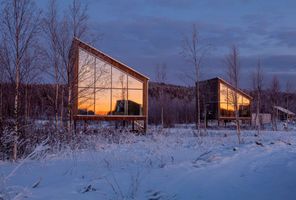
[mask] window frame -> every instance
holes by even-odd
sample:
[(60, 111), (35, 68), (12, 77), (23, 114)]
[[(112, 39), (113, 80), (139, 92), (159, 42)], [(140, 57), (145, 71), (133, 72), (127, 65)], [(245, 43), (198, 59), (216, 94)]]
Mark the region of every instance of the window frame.
[[(93, 88), (94, 93), (93, 97), (94, 103), (94, 112), (93, 116), (130, 116), (128, 110), (129, 110), (128, 105), (130, 100), (129, 99), (129, 90), (136, 90), (141, 91), (142, 96), (141, 101), (139, 115), (134, 115), (137, 116), (143, 116), (144, 102), (144, 81), (140, 80), (136, 77), (132, 76), (131, 74), (126, 72), (111, 64), (105, 61), (101, 58), (86, 50), (80, 47), (78, 49), (78, 59), (80, 58), (80, 52), (82, 51), (87, 54), (88, 54), (93, 57), (94, 57), (94, 66), (93, 85), (88, 87), (83, 87), (85, 88)], [(117, 90), (124, 89), (127, 91), (126, 94), (126, 113), (125, 111), (123, 115), (114, 115), (112, 110), (113, 108), (112, 103), (113, 105), (113, 96), (112, 92), (115, 88)], [(110, 90), (110, 95), (108, 99), (109, 100), (110, 108), (110, 114), (102, 115), (96, 114), (96, 101), (97, 103), (96, 97), (98, 89), (99, 90)], [(99, 62), (110, 66), (110, 73), (111, 71), (110, 78), (110, 87), (97, 87), (97, 81), (96, 83), (97, 77), (97, 64), (98, 64), (97, 60), (101, 61)], [(113, 87), (113, 72), (114, 68), (125, 75), (126, 77), (126, 88), (123, 88)], [(129, 78), (133, 79), (141, 83), (141, 88), (129, 88)], [(78, 74), (78, 81), (77, 85), (78, 89), (77, 91), (78, 101), (79, 102), (79, 91), (81, 87), (79, 87), (79, 83), (80, 79)], [(82, 65), (79, 59), (78, 62), (78, 71), (80, 70)], [(79, 103), (78, 103), (77, 108), (79, 113)]]

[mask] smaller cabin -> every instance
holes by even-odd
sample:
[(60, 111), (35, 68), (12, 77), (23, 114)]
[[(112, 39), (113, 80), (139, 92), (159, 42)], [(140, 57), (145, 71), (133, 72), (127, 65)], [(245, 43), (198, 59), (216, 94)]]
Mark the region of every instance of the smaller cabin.
[(251, 122), (251, 105), (252, 97), (243, 91), (239, 89), (237, 89), (229, 83), (222, 79), (218, 77), (211, 79), (200, 82), (200, 95), (201, 101), (200, 105), (201, 113), (201, 120), (212, 120), (223, 121), (225, 122), (235, 120), (235, 104), (237, 105), (237, 109), (239, 113), (239, 119), (242, 121), (246, 121)]
[(294, 113), (291, 111), (287, 109), (280, 106), (274, 106), (274, 108), (276, 111), (277, 115), (277, 119), (281, 121), (289, 121), (294, 119), (295, 117), (295, 113)]

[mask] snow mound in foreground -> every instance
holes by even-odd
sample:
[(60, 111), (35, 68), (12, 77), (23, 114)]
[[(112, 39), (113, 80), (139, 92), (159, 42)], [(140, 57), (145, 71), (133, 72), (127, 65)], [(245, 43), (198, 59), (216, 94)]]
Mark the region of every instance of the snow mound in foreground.
[[(68, 149), (56, 154), (51, 154), (39, 160), (27, 160), (21, 164), (4, 162), (0, 163), (0, 199), (22, 199), (26, 198), (33, 199), (157, 199), (285, 199), (295, 199), (296, 193), (295, 187), (296, 183), (296, 143), (295, 132), (263, 132), (258, 138), (253, 131), (242, 132), (244, 144), (238, 146), (236, 136), (233, 131), (221, 130), (210, 130), (206, 136), (196, 137), (192, 129), (166, 129), (160, 132), (156, 131), (146, 136), (125, 135), (112, 140), (97, 136), (92, 138), (88, 148), (72, 150)], [(16, 167), (19, 168), (13, 172)]]

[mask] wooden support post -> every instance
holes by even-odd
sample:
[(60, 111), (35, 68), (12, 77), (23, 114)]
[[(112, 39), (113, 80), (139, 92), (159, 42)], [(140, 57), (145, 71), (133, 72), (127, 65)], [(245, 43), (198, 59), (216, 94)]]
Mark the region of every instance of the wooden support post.
[(147, 131), (147, 127), (148, 119), (145, 119), (144, 122), (144, 133), (148, 132)]
[(132, 124), (132, 131), (135, 131), (135, 123), (133, 119)]
[(84, 123), (84, 132), (88, 131), (87, 130), (87, 120), (85, 120)]
[(77, 126), (76, 122), (77, 123), (75, 119), (74, 121), (74, 134), (76, 135), (77, 134), (76, 129), (76, 124)]

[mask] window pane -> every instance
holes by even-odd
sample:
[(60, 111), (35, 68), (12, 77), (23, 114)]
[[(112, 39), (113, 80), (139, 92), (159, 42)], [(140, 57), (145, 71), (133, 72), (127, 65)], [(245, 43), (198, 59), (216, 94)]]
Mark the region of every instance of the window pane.
[(111, 89), (96, 89), (95, 107), (95, 114), (98, 115), (109, 115), (111, 110)]
[(95, 58), (90, 54), (80, 49), (79, 50), (79, 58), (78, 77), (78, 87), (90, 87), (94, 85), (94, 74)]
[(143, 105), (143, 90), (133, 90), (129, 89), (128, 92), (128, 114), (131, 115), (142, 115)]
[(234, 104), (235, 102), (235, 95), (236, 95), (234, 91), (232, 89), (228, 88), (228, 103), (230, 104)]
[(227, 103), (220, 103), (220, 115), (223, 117), (227, 117), (228, 115), (227, 107)]
[(243, 103), (240, 107), (240, 116), (243, 117), (249, 117), (251, 116), (250, 111), (250, 100), (244, 97), (243, 98)]
[(111, 66), (108, 64), (99, 59), (96, 59), (96, 74), (95, 79), (96, 87), (105, 88), (111, 88)]
[(123, 72), (114, 67), (112, 67), (112, 88), (127, 88), (127, 75)]
[(246, 105), (250, 105), (250, 100), (246, 98), (243, 98), (243, 104)]
[(234, 112), (236, 108), (235, 105), (236, 97), (237, 99), (237, 108), (239, 112), (239, 116), (242, 117), (250, 117), (250, 101), (251, 100), (247, 99), (239, 93), (235, 92), (235, 90), (234, 90), (229, 87), (225, 85), (220, 83), (220, 116), (223, 117), (235, 117), (235, 112)]
[(228, 103), (228, 111), (233, 111), (234, 113), (235, 107), (233, 103), (232, 103)]
[(127, 103), (126, 105), (127, 99), (127, 90), (125, 89), (112, 89), (112, 115), (127, 115)]
[(241, 118), (242, 117), (250, 117), (251, 116), (250, 113), (250, 106), (242, 105), (240, 107), (239, 113)]
[(83, 115), (93, 115), (94, 113), (94, 92), (93, 88), (78, 88), (78, 114)]
[(243, 102), (243, 96), (239, 94), (237, 94), (238, 100), (238, 104), (242, 104)]
[(220, 84), (220, 102), (227, 102), (227, 86), (221, 83)]
[(228, 111), (228, 116), (231, 117), (235, 117), (234, 105), (232, 105), (228, 104), (228, 109), (227, 113)]
[(140, 81), (130, 76), (128, 76), (128, 88), (131, 89), (143, 89), (143, 83)]

